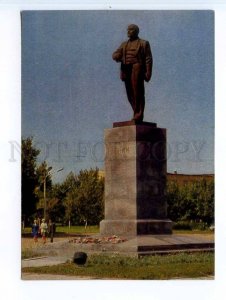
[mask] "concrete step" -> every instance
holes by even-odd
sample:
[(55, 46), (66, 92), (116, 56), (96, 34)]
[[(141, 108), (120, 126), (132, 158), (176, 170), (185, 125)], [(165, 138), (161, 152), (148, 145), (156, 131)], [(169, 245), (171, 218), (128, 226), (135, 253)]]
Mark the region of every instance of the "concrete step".
[(155, 245), (140, 245), (138, 246), (138, 250), (139, 252), (143, 252), (148, 251), (148, 252), (153, 251), (159, 251), (178, 250), (197, 249), (214, 249), (214, 243), (210, 243), (209, 242), (205, 243), (185, 243), (173, 244)]
[(203, 248), (201, 249), (189, 249), (165, 250), (159, 250), (147, 251), (141, 252), (143, 251), (138, 252), (138, 257), (158, 255), (165, 255), (183, 253), (188, 253), (209, 252), (213, 253), (214, 252), (214, 248)]

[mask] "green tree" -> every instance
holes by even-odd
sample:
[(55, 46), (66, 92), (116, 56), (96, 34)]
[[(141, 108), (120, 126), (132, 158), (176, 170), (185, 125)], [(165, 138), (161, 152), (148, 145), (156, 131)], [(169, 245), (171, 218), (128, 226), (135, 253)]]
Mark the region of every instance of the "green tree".
[(50, 206), (55, 200), (56, 205), (49, 207), (49, 214), (51, 219), (55, 221), (60, 222), (62, 223), (65, 216), (65, 211), (64, 200), (66, 196), (66, 192), (64, 188), (63, 186), (62, 188), (62, 184), (56, 183), (58, 184), (53, 184), (51, 194), (51, 199), (54, 199), (50, 201)]
[(75, 224), (79, 223), (78, 218), (76, 203), (76, 190), (71, 190), (73, 191), (69, 191), (66, 196), (64, 201), (65, 211), (65, 221), (68, 221), (69, 227), (72, 221)]
[(98, 169), (91, 169), (89, 170), (81, 170), (78, 176), (78, 180), (79, 184), (77, 191), (76, 202), (77, 211), (80, 218), (81, 222), (87, 221), (87, 223), (93, 225), (98, 224), (103, 218), (103, 210), (104, 204), (103, 206), (104, 178), (99, 178)]
[(88, 170), (81, 170), (77, 176), (72, 173), (70, 173), (61, 187), (67, 191), (66, 195), (63, 201), (65, 209), (65, 217), (66, 221), (72, 221), (78, 224), (84, 224), (84, 221), (86, 221), (90, 224), (94, 225), (99, 223), (103, 218), (103, 202), (104, 180), (101, 178), (99, 178), (98, 169), (92, 169)]
[(38, 177), (36, 171), (37, 163), (36, 165), (37, 157), (40, 152), (40, 150), (35, 148), (33, 144), (33, 138), (29, 137), (30, 138), (22, 139), (21, 170), (22, 168), (22, 191), (21, 189), (22, 197), (22, 216), (24, 221), (27, 221), (35, 211), (36, 209), (36, 205), (38, 198), (36, 194), (35, 193), (35, 189), (38, 184)]
[(206, 180), (203, 180), (198, 184), (199, 192), (197, 199), (197, 215), (199, 219), (208, 224), (210, 224), (214, 222), (214, 181), (207, 182)]
[(175, 221), (179, 220), (182, 214), (182, 209), (181, 204), (182, 200), (182, 196), (180, 192), (179, 187), (177, 183), (173, 181), (174, 182), (168, 182), (167, 185), (167, 201), (168, 209), (167, 207), (168, 217), (174, 221)]
[(37, 167), (37, 173), (39, 185), (36, 189), (39, 200), (36, 207), (37, 211), (41, 212), (42, 216), (44, 215), (44, 210), (46, 204), (46, 217), (49, 218), (49, 211), (53, 209), (54, 208), (54, 204), (57, 205), (58, 201), (56, 198), (52, 199), (52, 184), (51, 173), (52, 167), (48, 166), (47, 162), (45, 161), (43, 162), (42, 162), (40, 166)]
[(66, 194), (63, 204), (65, 208), (65, 221), (68, 221), (70, 225), (72, 220), (74, 224), (78, 222), (78, 217), (76, 204), (78, 188), (79, 184), (78, 180), (75, 174), (74, 175), (71, 171), (62, 185), (61, 187), (65, 194)]
[(207, 182), (206, 180), (202, 180), (197, 182), (189, 183), (183, 185), (179, 185), (175, 182), (168, 182), (167, 187), (168, 216), (174, 221), (189, 221), (202, 222), (210, 224), (214, 221), (214, 181), (212, 180)]

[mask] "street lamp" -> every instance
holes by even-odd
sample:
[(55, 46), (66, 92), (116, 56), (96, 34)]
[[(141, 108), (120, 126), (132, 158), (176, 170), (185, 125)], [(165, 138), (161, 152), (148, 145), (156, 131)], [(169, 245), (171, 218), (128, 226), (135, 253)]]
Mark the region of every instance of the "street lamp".
[(61, 171), (65, 168), (61, 168), (57, 170), (54, 172), (50, 172), (52, 169), (52, 167), (50, 167), (46, 170), (48, 171), (44, 174), (44, 219), (46, 219), (46, 207), (47, 203), (46, 199), (47, 201), (46, 196), (46, 180), (48, 176), (52, 173), (53, 174)]

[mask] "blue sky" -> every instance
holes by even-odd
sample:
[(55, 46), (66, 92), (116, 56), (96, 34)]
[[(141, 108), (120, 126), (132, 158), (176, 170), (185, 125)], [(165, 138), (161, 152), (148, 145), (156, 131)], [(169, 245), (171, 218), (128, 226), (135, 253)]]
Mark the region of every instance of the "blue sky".
[(39, 161), (45, 160), (56, 170), (64, 166), (64, 170), (54, 176), (55, 181), (63, 180), (68, 172), (97, 166), (103, 170), (103, 136), (105, 128), (111, 128), (113, 122), (131, 120), (132, 112), (127, 99), (124, 86), (119, 77), (119, 66), (111, 58), (112, 53), (126, 38), (127, 24), (134, 23), (140, 27), (140, 37), (150, 42), (154, 60), (152, 81), (145, 85), (146, 95), (145, 121), (157, 123), (159, 127), (167, 128), (168, 150), (168, 172), (195, 174), (214, 172), (214, 13), (210, 11), (163, 11), (26, 11), (22, 13), (22, 137), (33, 136), (37, 147), (42, 150)]

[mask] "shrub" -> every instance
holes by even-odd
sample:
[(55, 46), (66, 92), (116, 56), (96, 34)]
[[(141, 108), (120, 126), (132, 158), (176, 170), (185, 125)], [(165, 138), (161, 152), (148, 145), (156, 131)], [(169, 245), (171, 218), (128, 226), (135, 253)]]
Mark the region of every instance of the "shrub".
[[(195, 182), (186, 184), (187, 185), (179, 185), (175, 182), (168, 182), (167, 187), (168, 216), (175, 222), (182, 221), (192, 221), (194, 222), (193, 226), (202, 227), (207, 227), (214, 222), (214, 181), (212, 180), (208, 182), (205, 180)], [(184, 224), (179, 226), (189, 226)]]

